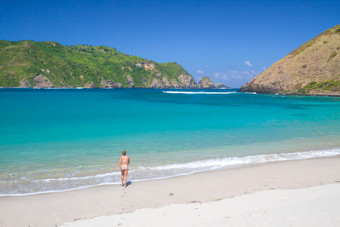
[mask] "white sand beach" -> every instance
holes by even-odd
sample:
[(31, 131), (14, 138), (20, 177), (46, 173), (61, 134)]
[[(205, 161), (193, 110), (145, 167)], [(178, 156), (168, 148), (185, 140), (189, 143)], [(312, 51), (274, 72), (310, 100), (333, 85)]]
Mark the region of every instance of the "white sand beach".
[(340, 217), (338, 214), (340, 207), (340, 184), (332, 184), (330, 185), (316, 186), (302, 189), (286, 190), (264, 191), (213, 202), (174, 205), (170, 205), (160, 208), (152, 209), (148, 208), (138, 210), (132, 213), (99, 217), (87, 220), (82, 220), (62, 225), (64, 227), (88, 227), (99, 226), (103, 227), (122, 226), (283, 226), (340, 226)]
[(337, 226), (340, 222), (338, 212), (340, 205), (340, 172), (340, 156), (332, 158), (326, 158), (281, 162), (231, 169), (224, 169), (165, 179), (140, 182), (132, 182), (125, 190), (117, 185), (102, 186), (65, 192), (13, 197), (0, 197), (0, 227), (25, 226), (150, 226), (162, 225), (167, 226), (205, 226), (210, 225), (225, 226)]

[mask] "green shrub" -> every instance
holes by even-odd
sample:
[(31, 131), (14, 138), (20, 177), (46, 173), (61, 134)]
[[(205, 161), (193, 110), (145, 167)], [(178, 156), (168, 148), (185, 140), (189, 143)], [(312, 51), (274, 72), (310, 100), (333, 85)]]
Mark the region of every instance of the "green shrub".
[(302, 88), (300, 88), (297, 92), (302, 94), (306, 94), (306, 90), (305, 90)]
[(327, 80), (329, 81), (318, 82), (320, 83), (314, 82), (316, 81), (310, 83), (303, 88), (304, 89), (308, 91), (313, 90), (317, 90), (334, 91), (340, 91), (340, 80)]
[(330, 57), (329, 55), (329, 60), (336, 56), (337, 54), (337, 52), (332, 52), (334, 53), (331, 53)]
[(312, 82), (305, 86), (304, 89), (310, 90), (313, 89), (317, 89), (318, 87), (318, 86), (317, 82), (313, 81), (315, 82)]
[(295, 85), (295, 88), (298, 89), (302, 87), (302, 83), (299, 83)]

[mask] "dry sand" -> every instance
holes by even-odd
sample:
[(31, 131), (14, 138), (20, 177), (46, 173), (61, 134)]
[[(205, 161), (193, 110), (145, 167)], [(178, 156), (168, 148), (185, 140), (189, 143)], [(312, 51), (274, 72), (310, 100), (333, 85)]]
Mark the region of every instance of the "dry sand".
[[(89, 219), (101, 216), (117, 215), (109, 217), (103, 217), (91, 220), (87, 220), (88, 226), (105, 226), (103, 222), (110, 226), (116, 226), (120, 223), (132, 226), (143, 224), (145, 226), (160, 223), (164, 225), (176, 225), (182, 223), (187, 226), (208, 225), (214, 224), (218, 226), (225, 225), (225, 219), (232, 225), (271, 226), (273, 222), (287, 226), (291, 224), (295, 226), (326, 225), (333, 225), (340, 222), (335, 212), (339, 210), (339, 185), (334, 183), (340, 182), (340, 157), (281, 162), (233, 169), (224, 169), (159, 180), (132, 183), (126, 189), (122, 189), (118, 185), (102, 186), (65, 192), (15, 197), (0, 197), (0, 227), (25, 226), (39, 226), (43, 227), (54, 226), (80, 219)], [(154, 215), (170, 217), (157, 219), (152, 223)], [(283, 191), (281, 189), (296, 189), (305, 188), (297, 191), (293, 190)], [(86, 226), (77, 223), (73, 222), (74, 226)], [(231, 198), (236, 196), (255, 193), (255, 194)], [(318, 185), (325, 185), (321, 187), (307, 188)], [(157, 209), (140, 209), (142, 208), (159, 208)], [(136, 210), (135, 213), (125, 214)], [(91, 223), (98, 220), (96, 224)], [(244, 218), (249, 216), (254, 218)], [(200, 219), (201, 214), (204, 218)]]
[(314, 226), (318, 227), (323, 226), (340, 226), (340, 218), (339, 214), (340, 206), (340, 184), (332, 184), (330, 185), (317, 186), (301, 189), (280, 190), (272, 191), (264, 191), (213, 202), (192, 204), (182, 204), (170, 205), (159, 208), (147, 208), (138, 210), (132, 213), (117, 215), (99, 217), (87, 220), (83, 220), (77, 221), (63, 225), (62, 227), (89, 227), (98, 226), (102, 227), (123, 226), (210, 226), (276, 226), (283, 226), (281, 227), (294, 226), (309, 227)]

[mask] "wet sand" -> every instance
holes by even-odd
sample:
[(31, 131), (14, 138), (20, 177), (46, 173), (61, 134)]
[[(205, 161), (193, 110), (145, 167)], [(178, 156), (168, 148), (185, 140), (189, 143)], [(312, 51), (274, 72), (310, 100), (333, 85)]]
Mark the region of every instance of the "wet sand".
[[(280, 210), (285, 206), (282, 199), (283, 189), (293, 189), (306, 188), (296, 194), (292, 194), (292, 198), (302, 198), (301, 194), (314, 195), (307, 190), (315, 190), (307, 187), (323, 185), (320, 195), (325, 197), (324, 204), (331, 200), (327, 195), (339, 204), (339, 187), (336, 183), (340, 182), (340, 156), (337, 157), (280, 162), (232, 169), (222, 169), (185, 176), (181, 176), (165, 179), (140, 182), (133, 182), (125, 189), (117, 185), (101, 186), (64, 192), (14, 197), (0, 197), (0, 227), (25, 226), (54, 226), (83, 219), (91, 223), (93, 217), (116, 215), (108, 223), (104, 221), (102, 226), (108, 225), (115, 226), (123, 222), (119, 219), (129, 212), (145, 212), (145, 208), (158, 208), (148, 212), (160, 212), (164, 209), (179, 206), (178, 210), (184, 209), (183, 215), (193, 221), (192, 226), (196, 223), (207, 224), (214, 224), (213, 220), (200, 223), (200, 219), (191, 218), (194, 213), (192, 206), (204, 206), (207, 210), (213, 203), (219, 215), (226, 206), (217, 204), (228, 203), (237, 203), (245, 199), (250, 201), (247, 206), (239, 207), (239, 212), (252, 212), (245, 207), (260, 207), (262, 199), (268, 202), (273, 201), (273, 206), (270, 211)], [(316, 198), (307, 195), (303, 203), (312, 208), (319, 205), (312, 203)], [(320, 205), (322, 207), (332, 216), (333, 205)], [(132, 225), (143, 222), (135, 217), (136, 222), (126, 223)], [(143, 215), (145, 223), (149, 223), (147, 215)], [(271, 195), (277, 191), (279, 195)], [(289, 208), (286, 213), (290, 217)], [(294, 189), (287, 192), (294, 193)], [(170, 217), (168, 225), (172, 223)], [(72, 224), (78, 226), (77, 221)], [(325, 184), (334, 184), (329, 186)], [(231, 223), (237, 224), (237, 221)]]

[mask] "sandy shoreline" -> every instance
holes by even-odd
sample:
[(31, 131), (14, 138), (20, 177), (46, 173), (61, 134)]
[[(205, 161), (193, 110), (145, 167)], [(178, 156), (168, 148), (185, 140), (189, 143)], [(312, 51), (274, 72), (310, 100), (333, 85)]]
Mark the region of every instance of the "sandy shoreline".
[[(141, 182), (133, 182), (127, 189), (122, 189), (117, 185), (101, 186), (66, 192), (14, 197), (0, 197), (0, 227), (25, 226), (54, 226), (80, 219), (89, 219), (94, 217), (121, 214), (144, 208), (156, 208), (174, 204), (188, 204), (205, 203), (230, 198), (240, 195), (249, 194), (261, 191), (266, 194), (278, 189), (294, 189), (336, 183), (340, 182), (340, 157), (326, 158), (279, 162), (233, 169), (224, 169), (165, 179)], [(335, 184), (338, 189), (331, 189), (336, 191), (340, 188)]]
[(316, 186), (300, 189), (279, 190), (263, 191), (222, 200), (204, 203), (178, 204), (169, 205), (159, 208), (148, 208), (140, 209), (131, 213), (126, 213), (118, 215), (95, 217), (97, 218), (76, 221), (62, 225), (62, 227), (88, 227), (99, 226), (103, 227), (122, 226), (252, 226), (280, 226), (284, 227), (289, 226), (340, 226), (340, 217), (338, 214), (340, 207), (340, 184), (327, 184), (329, 185)]

